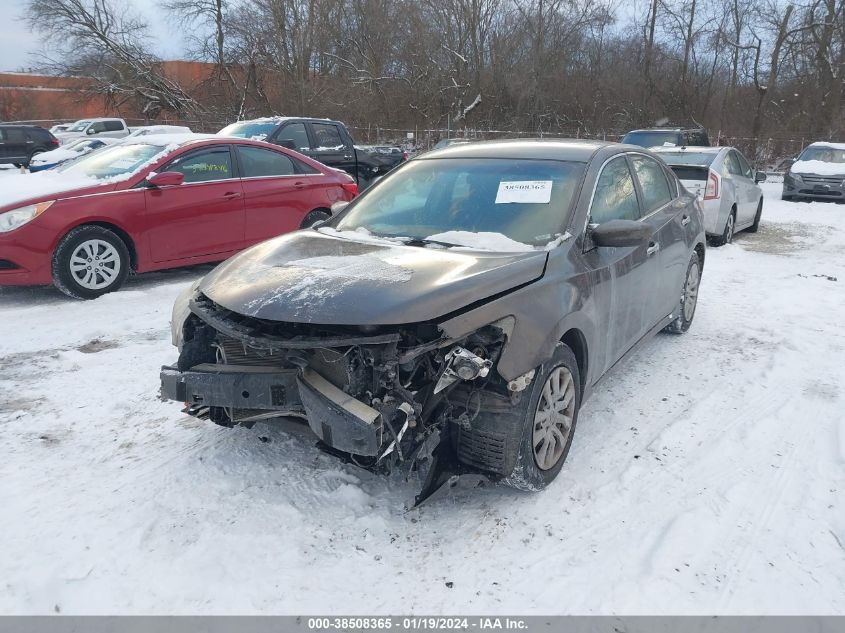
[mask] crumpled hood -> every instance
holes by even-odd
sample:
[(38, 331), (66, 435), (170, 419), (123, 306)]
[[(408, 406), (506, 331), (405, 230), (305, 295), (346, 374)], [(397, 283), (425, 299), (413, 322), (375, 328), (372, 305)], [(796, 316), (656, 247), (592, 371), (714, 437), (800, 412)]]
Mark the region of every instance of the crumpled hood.
[(221, 264), (202, 280), (198, 289), (214, 302), (240, 314), (269, 320), (338, 325), (395, 325), (433, 320), (474, 303), (538, 279), (544, 273), (548, 253), (543, 251), (504, 254), (470, 250), (406, 246), (370, 241), (356, 241), (305, 230), (279, 237), (255, 246)]

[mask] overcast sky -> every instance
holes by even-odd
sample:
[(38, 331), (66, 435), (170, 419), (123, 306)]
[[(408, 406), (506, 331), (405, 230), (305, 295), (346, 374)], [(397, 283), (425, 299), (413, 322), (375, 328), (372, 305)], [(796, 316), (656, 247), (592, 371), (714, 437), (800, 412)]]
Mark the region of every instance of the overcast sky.
[[(37, 65), (35, 54), (41, 46), (39, 37), (29, 32), (26, 24), (19, 20), (23, 13), (26, 5), (25, 0), (0, 0), (0, 71), (15, 71)], [(124, 0), (129, 4), (151, 25), (151, 33), (156, 39), (155, 51), (162, 58), (169, 59), (182, 57), (182, 39), (178, 30), (173, 30), (167, 25), (166, 20), (158, 6), (157, 0)]]

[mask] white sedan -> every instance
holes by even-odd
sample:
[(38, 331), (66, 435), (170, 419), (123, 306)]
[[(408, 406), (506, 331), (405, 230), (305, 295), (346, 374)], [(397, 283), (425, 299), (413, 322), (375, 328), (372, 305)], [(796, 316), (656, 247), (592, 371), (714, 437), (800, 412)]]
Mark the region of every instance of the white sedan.
[(735, 233), (744, 230), (756, 233), (761, 219), (764, 194), (758, 184), (766, 179), (765, 172), (753, 170), (746, 158), (736, 149), (731, 147), (661, 147), (651, 149), (660, 156), (675, 173), (687, 189), (699, 197), (704, 211), (705, 231), (712, 244), (718, 246), (731, 242)]

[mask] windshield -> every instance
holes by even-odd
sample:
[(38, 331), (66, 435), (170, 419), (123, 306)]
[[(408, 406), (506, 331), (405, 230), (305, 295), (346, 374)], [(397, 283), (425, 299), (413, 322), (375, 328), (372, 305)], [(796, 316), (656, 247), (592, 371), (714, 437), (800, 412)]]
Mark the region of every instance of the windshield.
[(692, 165), (707, 166), (711, 165), (717, 154), (714, 152), (657, 152), (657, 155), (661, 157), (668, 165)]
[(799, 156), (799, 161), (809, 161), (813, 160), (830, 163), (845, 163), (845, 151), (831, 147), (821, 146), (810, 147), (806, 148)]
[(159, 145), (139, 144), (121, 145), (104, 148), (100, 151), (85, 155), (75, 160), (70, 164), (58, 167), (58, 171), (100, 179), (130, 174), (155, 157), (165, 151), (165, 148)]
[(277, 127), (278, 123), (273, 121), (247, 121), (232, 124), (219, 131), (217, 135), (226, 136), (231, 136), (251, 139), (256, 138), (263, 140)]
[[(467, 234), (500, 234), (520, 243), (534, 246), (545, 245), (561, 234), (565, 225), (573, 197), (584, 169), (583, 163), (542, 160), (482, 159), (427, 159), (409, 163), (363, 196), (333, 223), (337, 230), (365, 230), (377, 235), (469, 245)], [(460, 232), (464, 239), (455, 239), (455, 232)]]
[(77, 122), (67, 129), (68, 132), (81, 132), (90, 124), (90, 120), (83, 120)]
[(676, 131), (636, 131), (627, 133), (621, 142), (636, 145), (643, 147), (650, 147), (663, 146), (667, 144), (681, 146), (683, 143), (680, 134)]

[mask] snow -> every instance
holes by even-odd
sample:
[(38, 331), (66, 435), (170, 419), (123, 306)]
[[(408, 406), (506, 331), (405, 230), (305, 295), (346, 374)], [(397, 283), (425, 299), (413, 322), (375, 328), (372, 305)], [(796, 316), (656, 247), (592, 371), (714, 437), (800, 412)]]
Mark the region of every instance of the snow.
[(514, 240), (500, 233), (490, 232), (448, 231), (429, 236), (425, 239), (450, 243), (469, 248), (502, 252), (519, 252), (536, 250), (533, 246)]
[(50, 171), (46, 171), (32, 174), (23, 173), (4, 174), (0, 188), (0, 209), (35, 198), (42, 199), (49, 199), (54, 195), (86, 187), (102, 184), (102, 182), (86, 176)]
[(790, 169), (791, 172), (801, 174), (833, 175), (837, 175), (845, 177), (845, 163), (835, 163), (816, 160), (802, 160), (794, 162)]
[(418, 491), (418, 483), (374, 476), (320, 452), (303, 424), (226, 429), (182, 415), (178, 404), (158, 401), (159, 366), (176, 361), (167, 326), (174, 297), (210, 267), (136, 276), (119, 292), (91, 302), (69, 301), (51, 289), (0, 288), (0, 508), (1, 613), (8, 614), (218, 613), (233, 614), (371, 613), (574, 614), (845, 614), (845, 362), (845, 331), (845, 215), (838, 204), (780, 202), (780, 186), (763, 183), (766, 200), (759, 234), (738, 233), (734, 245), (708, 249), (696, 319), (687, 336), (658, 335), (602, 382), (582, 410), (570, 455), (559, 478), (542, 494), (526, 494), (499, 487), (468, 491), (407, 513), (402, 505)]

